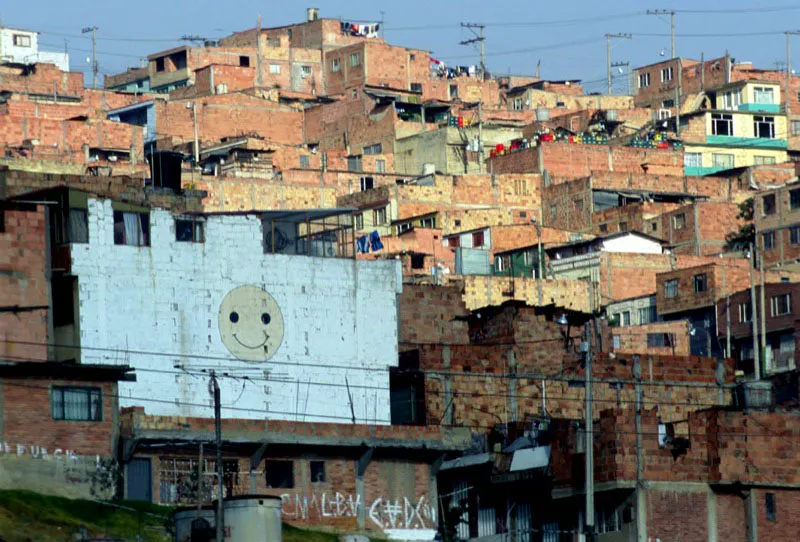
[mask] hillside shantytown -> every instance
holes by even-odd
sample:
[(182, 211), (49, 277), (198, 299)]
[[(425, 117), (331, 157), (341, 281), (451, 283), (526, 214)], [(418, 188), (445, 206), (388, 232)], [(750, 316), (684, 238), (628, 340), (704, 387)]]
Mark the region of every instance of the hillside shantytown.
[[(173, 530), (158, 541), (265, 540), (262, 511), (279, 524), (360, 540), (463, 540), (533, 542), (718, 542), (794, 541), (800, 537), (800, 77), (790, 67), (758, 67), (727, 52), (672, 58), (667, 53), (623, 75), (623, 90), (613, 93), (610, 57), (607, 92), (588, 92), (580, 79), (550, 80), (531, 74), (497, 73), (483, 55), (456, 66), (427, 51), (387, 42), (381, 22), (348, 21), (298, 7), (296, 21), (279, 26), (262, 25), (149, 53), (143, 65), (101, 77), (70, 70), (69, 52), (46, 51), (37, 30), (0, 27), (0, 488), (107, 503), (145, 501), (175, 510)], [(243, 502), (259, 510), (242, 520)]]

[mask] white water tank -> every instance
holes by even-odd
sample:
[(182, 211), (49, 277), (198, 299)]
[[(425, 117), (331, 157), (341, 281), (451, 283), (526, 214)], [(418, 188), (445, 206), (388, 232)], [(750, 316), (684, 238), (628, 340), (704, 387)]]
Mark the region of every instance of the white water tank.
[(310, 22), (315, 21), (319, 19), (319, 9), (317, 8), (307, 8), (307, 21)]
[(225, 542), (281, 542), (282, 538), (281, 527), (281, 498), (272, 496), (241, 496), (224, 500)]

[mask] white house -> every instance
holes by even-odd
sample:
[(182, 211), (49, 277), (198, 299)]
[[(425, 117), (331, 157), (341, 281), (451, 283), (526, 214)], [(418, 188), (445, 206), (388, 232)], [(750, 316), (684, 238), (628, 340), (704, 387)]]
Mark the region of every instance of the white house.
[(41, 63), (49, 63), (54, 64), (62, 71), (69, 71), (69, 57), (67, 52), (61, 52), (39, 51), (38, 32), (4, 27), (0, 27), (0, 64), (5, 63), (30, 64)]

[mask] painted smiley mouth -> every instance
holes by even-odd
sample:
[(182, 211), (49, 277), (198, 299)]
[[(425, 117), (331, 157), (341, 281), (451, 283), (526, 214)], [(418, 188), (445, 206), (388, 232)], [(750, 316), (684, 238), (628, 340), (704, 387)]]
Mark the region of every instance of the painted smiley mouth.
[(264, 341), (257, 345), (253, 346), (243, 343), (238, 337), (236, 333), (232, 334), (233, 336), (239, 344), (246, 348), (255, 350), (264, 347), (269, 338), (269, 336), (266, 332), (262, 332), (264, 336)]

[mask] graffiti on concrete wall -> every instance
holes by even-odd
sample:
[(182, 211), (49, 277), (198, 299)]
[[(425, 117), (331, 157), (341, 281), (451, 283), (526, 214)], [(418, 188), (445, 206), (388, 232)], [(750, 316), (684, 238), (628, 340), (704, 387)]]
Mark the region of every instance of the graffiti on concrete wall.
[[(416, 499), (405, 497), (401, 499), (386, 499), (379, 497), (366, 506), (366, 514), (371, 523), (381, 529), (422, 529), (435, 528), (438, 519), (435, 508), (424, 495)], [(282, 505), (282, 516), (287, 519), (303, 520), (329, 518), (356, 518), (362, 504), (360, 495), (344, 494), (338, 492), (330, 493), (314, 493), (310, 495), (285, 493), (281, 495)]]
[(10, 456), (25, 457), (44, 460), (59, 459), (74, 461), (78, 459), (77, 453), (73, 450), (58, 448), (49, 450), (42, 446), (19, 444), (10, 444), (3, 441), (0, 445), (0, 456)]

